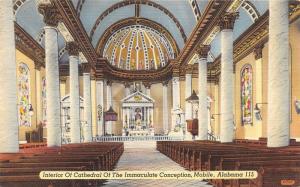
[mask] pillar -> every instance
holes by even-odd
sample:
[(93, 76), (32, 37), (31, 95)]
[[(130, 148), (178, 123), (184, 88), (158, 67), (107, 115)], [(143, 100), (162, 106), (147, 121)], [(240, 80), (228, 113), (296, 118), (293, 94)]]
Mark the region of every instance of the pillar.
[(280, 147), (289, 145), (290, 134), (289, 119), (290, 118), (289, 111), (290, 102), (289, 98), (290, 96), (289, 81), (290, 83), (289, 74), (289, 19), (288, 0), (277, 0), (275, 1), (269, 1), (269, 9), (270, 13), (269, 18), (269, 53), (268, 76), (268, 102), (267, 117), (268, 115), (267, 124), (267, 136), (268, 140), (267, 145), (269, 147)]
[(102, 136), (104, 133), (103, 121), (104, 103), (104, 83), (103, 79), (101, 79), (96, 81), (96, 93), (97, 111), (97, 127), (98, 125), (97, 132), (98, 130), (97, 134), (100, 136)]
[[(193, 65), (189, 65), (187, 69), (186, 68), (185, 81), (185, 99), (186, 99), (191, 96), (192, 92), (192, 75)], [(192, 118), (192, 104), (190, 102), (186, 101), (185, 102), (185, 119), (187, 120), (191, 120)]]
[(151, 92), (150, 91), (151, 87), (151, 83), (149, 82), (145, 82), (143, 83), (146, 89), (146, 95), (150, 97), (151, 97)]
[(84, 63), (83, 65), (82, 63), (83, 77), (83, 89), (84, 107), (84, 123), (85, 121), (84, 128), (84, 142), (91, 142), (92, 140), (92, 113), (91, 90), (91, 81), (90, 66), (88, 63)]
[[(111, 105), (113, 105), (112, 100), (112, 82), (108, 80), (107, 83), (107, 90), (106, 88), (107, 94), (107, 102), (106, 107), (107, 105), (107, 109), (108, 111), (110, 107), (114, 107)], [(106, 133), (108, 134), (112, 134), (112, 121), (107, 121), (106, 124)]]
[[(263, 103), (263, 92), (262, 81), (263, 83), (262, 76), (262, 52), (263, 46), (259, 46), (254, 49), (255, 63), (254, 75), (255, 75), (255, 103), (254, 103), (253, 104), (254, 108), (256, 103)], [(262, 131), (263, 125), (262, 120), (257, 120), (254, 112), (253, 116), (254, 124), (255, 125), (257, 130), (256, 134), (257, 136), (256, 138), (262, 137)], [(265, 107), (266, 105), (262, 106)]]
[(43, 122), (42, 111), (42, 101), (41, 97), (42, 91), (41, 87), (42, 83), (41, 76), (41, 65), (37, 64), (35, 64), (35, 70), (36, 78), (35, 76), (36, 84), (36, 112), (37, 122), (37, 126), (42, 120)]
[(166, 81), (162, 83), (163, 87), (163, 129), (165, 134), (167, 133), (169, 129), (168, 130), (169, 126), (168, 124), (169, 119), (168, 112), (168, 81)]
[(127, 82), (126, 81), (124, 85), (125, 87), (125, 96), (126, 98), (129, 94), (130, 96), (130, 84)]
[(14, 153), (19, 151), (19, 146), (18, 139), (19, 135), (18, 130), (19, 129), (18, 124), (17, 96), (17, 81), (16, 68), (15, 49), (14, 26), (14, 18), (13, 14), (12, 1), (0, 1), (0, 39), (2, 46), (0, 49), (0, 57), (1, 61), (0, 66), (0, 82), (1, 86), (0, 93), (0, 123), (1, 127), (0, 134), (0, 153)]
[(202, 45), (197, 48), (198, 58), (198, 89), (199, 93), (198, 95), (199, 99), (198, 116), (198, 136), (199, 140), (207, 140), (208, 136), (208, 127), (209, 123), (208, 119), (208, 115), (207, 88), (207, 56), (210, 49), (210, 46), (204, 45)]
[(78, 69), (79, 63), (79, 52), (78, 45), (74, 42), (68, 42), (66, 47), (68, 51), (69, 55), (69, 60), (70, 88), (70, 119), (71, 143), (80, 143), (81, 139), (81, 132), (80, 113), (80, 106), (79, 85), (79, 73)]
[(53, 4), (43, 3), (38, 6), (39, 11), (44, 17), (44, 21), (46, 25), (44, 28), (45, 32), (45, 58), (46, 70), (45, 68), (46, 76), (46, 87), (47, 93), (46, 97), (47, 107), (46, 114), (47, 112), (47, 146), (50, 147), (57, 146), (61, 146), (61, 124), (60, 103), (59, 72), (58, 49), (58, 40), (57, 42), (58, 34), (56, 28), (58, 24), (58, 12), (56, 8), (55, 8)]
[(227, 13), (223, 15), (219, 23), (220, 28), (221, 32), (221, 65), (220, 88), (221, 86), (220, 95), (220, 103), (221, 101), (220, 110), (220, 142), (232, 142), (234, 137), (233, 108), (234, 98), (234, 94), (233, 65), (233, 28), (235, 20), (239, 14), (236, 13)]

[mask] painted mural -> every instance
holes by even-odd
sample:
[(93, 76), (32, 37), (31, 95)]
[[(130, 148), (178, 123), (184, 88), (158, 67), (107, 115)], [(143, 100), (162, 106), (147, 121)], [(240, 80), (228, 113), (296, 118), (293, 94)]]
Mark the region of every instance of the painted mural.
[(46, 115), (47, 117), (46, 112), (46, 108), (47, 110), (46, 105), (46, 80), (44, 76), (42, 79), (42, 116), (43, 122), (46, 122)]
[(30, 73), (29, 69), (27, 65), (23, 63), (20, 63), (18, 67), (18, 103), (19, 121), (19, 125), (22, 126), (26, 126), (30, 127), (31, 125), (31, 117), (29, 111), (31, 105), (30, 102)]
[(252, 124), (252, 82), (252, 69), (251, 65), (247, 64), (242, 68), (241, 75), (241, 102), (242, 120), (242, 124)]

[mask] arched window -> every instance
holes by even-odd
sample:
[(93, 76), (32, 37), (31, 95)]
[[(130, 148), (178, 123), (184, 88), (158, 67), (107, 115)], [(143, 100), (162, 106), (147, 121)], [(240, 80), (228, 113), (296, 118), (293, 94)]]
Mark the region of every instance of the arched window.
[(23, 63), (20, 63), (18, 67), (18, 101), (19, 121), (19, 125), (22, 126), (31, 126), (31, 117), (29, 112), (30, 106), (31, 108), (30, 95), (30, 73), (29, 69), (27, 65)]
[(252, 78), (252, 66), (248, 64), (247, 64), (242, 68), (241, 73), (241, 113), (242, 125), (247, 124), (252, 124), (252, 103), (253, 99), (252, 92), (253, 87)]
[(46, 103), (47, 105), (46, 100), (46, 80), (44, 76), (42, 79), (42, 118), (45, 123), (47, 118), (45, 117), (47, 116), (46, 113), (47, 106)]

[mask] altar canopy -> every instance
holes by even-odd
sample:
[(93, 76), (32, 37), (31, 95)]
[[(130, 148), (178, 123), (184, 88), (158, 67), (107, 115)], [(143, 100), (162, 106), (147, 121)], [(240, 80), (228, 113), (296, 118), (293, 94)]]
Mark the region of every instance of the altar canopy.
[(137, 91), (127, 96), (127, 97), (121, 100), (122, 104), (122, 114), (123, 124), (122, 135), (125, 136), (141, 136), (154, 135), (153, 117), (154, 101), (153, 99), (139, 91)]

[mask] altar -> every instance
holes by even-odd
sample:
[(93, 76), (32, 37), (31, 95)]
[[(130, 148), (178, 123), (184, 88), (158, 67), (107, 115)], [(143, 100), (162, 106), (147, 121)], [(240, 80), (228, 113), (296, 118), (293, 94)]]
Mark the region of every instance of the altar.
[(154, 136), (153, 118), (154, 100), (148, 96), (139, 91), (137, 91), (127, 96), (127, 97), (121, 100), (122, 104), (122, 116), (123, 122), (122, 135), (125, 136)]

